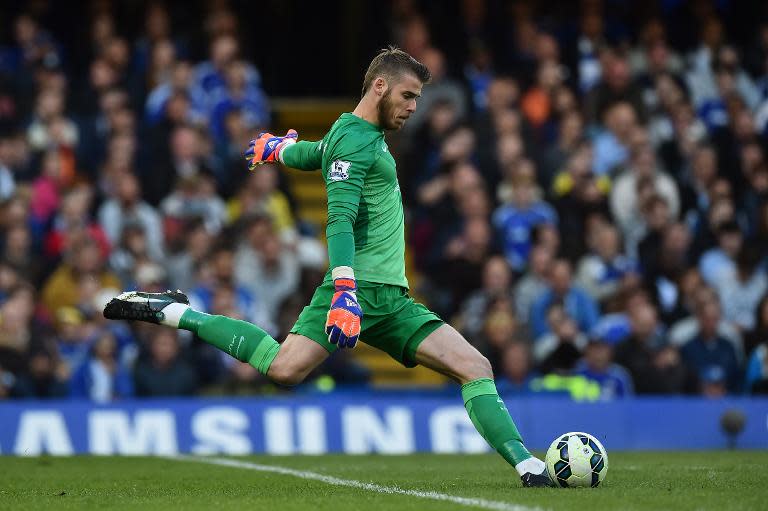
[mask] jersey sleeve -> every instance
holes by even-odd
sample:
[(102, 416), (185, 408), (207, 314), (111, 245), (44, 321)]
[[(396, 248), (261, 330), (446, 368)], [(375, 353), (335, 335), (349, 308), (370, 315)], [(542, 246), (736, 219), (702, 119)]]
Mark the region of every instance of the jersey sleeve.
[(321, 147), (322, 141), (311, 142), (309, 141), (300, 141), (285, 148), (280, 155), (282, 162), (289, 167), (304, 171), (311, 171), (320, 169), (322, 165), (322, 152)]
[(373, 138), (364, 135), (356, 137), (354, 133), (346, 133), (328, 147), (323, 162), (324, 166), (323, 170), (328, 200), (328, 221), (326, 231), (330, 267), (353, 266), (355, 243), (353, 228), (356, 220), (366, 175), (374, 163)]

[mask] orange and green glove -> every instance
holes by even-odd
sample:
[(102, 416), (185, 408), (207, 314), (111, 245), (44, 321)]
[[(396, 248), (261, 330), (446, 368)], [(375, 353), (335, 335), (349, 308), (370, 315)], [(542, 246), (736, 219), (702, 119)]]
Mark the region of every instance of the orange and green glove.
[(298, 135), (295, 130), (289, 129), (285, 136), (275, 136), (270, 133), (260, 133), (256, 139), (250, 141), (249, 148), (245, 151), (244, 156), (248, 162), (249, 170), (254, 170), (258, 164), (272, 163), (280, 161), (280, 154), (284, 148), (296, 142)]

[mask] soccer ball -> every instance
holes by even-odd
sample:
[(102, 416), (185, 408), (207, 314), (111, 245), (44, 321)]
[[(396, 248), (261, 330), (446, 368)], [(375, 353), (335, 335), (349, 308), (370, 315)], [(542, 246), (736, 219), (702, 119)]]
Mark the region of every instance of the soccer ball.
[(547, 451), (545, 460), (548, 473), (551, 479), (562, 487), (596, 487), (604, 480), (608, 469), (608, 459), (606, 451), (602, 445), (596, 438), (589, 434), (581, 432), (571, 432), (560, 436), (554, 440)]

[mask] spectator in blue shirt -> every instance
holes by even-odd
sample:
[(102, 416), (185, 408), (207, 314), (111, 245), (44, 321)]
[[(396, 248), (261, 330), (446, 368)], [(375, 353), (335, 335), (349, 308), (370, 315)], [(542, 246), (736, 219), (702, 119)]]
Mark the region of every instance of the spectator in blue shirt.
[(251, 321), (262, 319), (256, 316), (256, 308), (257, 300), (253, 293), (242, 283), (237, 281), (234, 271), (234, 251), (229, 246), (221, 245), (213, 248), (210, 254), (200, 264), (198, 270), (198, 284), (189, 295), (190, 301), (202, 310), (210, 312), (214, 311), (214, 304), (217, 293), (222, 292), (231, 293), (237, 313), (236, 318)]
[[(226, 86), (226, 79), (225, 75), (228, 65), (238, 59), (239, 45), (235, 37), (229, 34), (222, 34), (213, 39), (210, 45), (210, 60), (198, 64), (195, 68), (195, 78), (194, 82), (210, 99), (216, 91)], [(257, 70), (251, 65), (245, 65), (245, 81), (248, 86), (259, 87), (261, 79)]]
[(634, 390), (631, 376), (625, 368), (613, 362), (613, 344), (610, 338), (592, 338), (585, 349), (583, 358), (577, 364), (574, 370), (574, 374), (582, 376), (599, 384), (601, 388), (600, 399), (605, 400), (628, 397), (634, 395)]
[(634, 389), (639, 394), (677, 394), (692, 391), (693, 384), (689, 369), (682, 363), (676, 347), (665, 344), (665, 336), (661, 334), (657, 311), (654, 306), (647, 301), (637, 300), (628, 311), (630, 318), (632, 331), (630, 336), (616, 345), (614, 359), (629, 371), (632, 377)]
[(740, 368), (737, 353), (732, 343), (719, 335), (717, 328), (721, 318), (721, 308), (717, 299), (710, 299), (697, 304), (696, 313), (699, 329), (698, 333), (681, 347), (681, 357), (691, 370), (701, 375), (706, 371), (711, 371), (713, 367), (718, 367), (723, 371), (728, 391), (732, 393), (736, 391), (739, 385)]
[(195, 122), (204, 120), (206, 101), (205, 93), (193, 80), (193, 70), (191, 64), (186, 61), (180, 61), (175, 63), (169, 79), (153, 88), (147, 98), (145, 106), (145, 117), (148, 124), (153, 125), (160, 123), (169, 116), (168, 108), (179, 110), (178, 106), (172, 104), (172, 100), (182, 98), (186, 103), (182, 121)]
[(504, 253), (513, 270), (518, 271), (524, 270), (531, 247), (531, 235), (534, 228), (539, 225), (544, 224), (557, 225), (558, 219), (555, 210), (548, 204), (538, 197), (538, 190), (534, 182), (527, 179), (520, 179), (512, 184), (511, 203), (500, 206), (493, 215), (493, 222), (502, 239)]
[(749, 109), (756, 109), (759, 103), (759, 91), (748, 74), (741, 70), (736, 59), (736, 54), (733, 48), (725, 46), (720, 49), (713, 67), (713, 80), (715, 87), (710, 96), (698, 103), (698, 115), (704, 122), (711, 133), (715, 133), (720, 129), (727, 127), (733, 120), (729, 114), (729, 101), (736, 99), (741, 102)]
[(92, 346), (96, 339), (88, 329), (84, 327), (84, 318), (81, 312), (75, 307), (68, 306), (59, 308), (56, 312), (56, 344), (58, 357), (73, 371), (85, 363), (88, 358)]
[(580, 331), (575, 321), (568, 316), (560, 302), (554, 302), (550, 307), (547, 313), (547, 323), (551, 331), (541, 337), (535, 339), (533, 349), (534, 360), (539, 371), (543, 374), (553, 373), (562, 374), (570, 373), (578, 362), (587, 343), (587, 336)]
[(748, 394), (768, 394), (768, 343), (761, 343), (754, 351), (747, 366), (745, 385), (745, 389)]
[[(758, 346), (768, 341), (768, 292), (761, 299), (754, 312), (753, 328), (746, 332), (743, 339), (744, 352), (749, 357)], [(765, 370), (768, 371), (768, 366)]]
[(52, 63), (61, 63), (61, 49), (60, 45), (47, 30), (42, 27), (31, 15), (23, 14), (15, 18), (14, 29), (16, 46), (4, 50), (0, 64), (0, 70), (31, 75), (34, 65)]
[(549, 279), (549, 287), (532, 306), (530, 320), (530, 328), (535, 339), (550, 331), (547, 322), (547, 312), (552, 304), (558, 301), (562, 303), (567, 314), (577, 322), (580, 331), (589, 332), (595, 325), (599, 318), (599, 310), (595, 301), (586, 291), (572, 284), (572, 272), (570, 263), (564, 259), (554, 261)]
[(497, 379), (496, 384), (499, 394), (506, 395), (526, 395), (532, 393), (531, 383), (535, 375), (532, 369), (531, 349), (529, 344), (519, 341), (515, 341), (508, 344), (502, 352), (501, 361), (501, 376)]
[(745, 243), (739, 251), (736, 257), (736, 271), (733, 277), (719, 280), (715, 285), (722, 305), (724, 318), (736, 326), (742, 331), (748, 331), (755, 327), (756, 311), (761, 300), (768, 290), (768, 276), (761, 262), (764, 256), (759, 247), (751, 243)]
[(210, 130), (215, 142), (222, 142), (226, 136), (225, 120), (228, 113), (234, 110), (239, 111), (246, 126), (251, 130), (268, 125), (269, 115), (268, 103), (265, 94), (256, 84), (248, 82), (247, 66), (243, 61), (237, 60), (229, 63), (225, 71), (225, 86), (214, 92), (211, 102), (210, 123)]
[(618, 231), (614, 226), (606, 223), (597, 227), (590, 238), (591, 252), (582, 258), (579, 263), (577, 273), (577, 282), (587, 290), (593, 298), (603, 303), (613, 297), (620, 291), (637, 282), (639, 278), (639, 266), (636, 260), (621, 253), (620, 238)]
[(593, 146), (593, 163), (592, 170), (597, 176), (616, 174), (616, 169), (628, 162), (630, 154), (629, 150), (630, 140), (637, 125), (637, 118), (635, 110), (630, 103), (621, 101), (616, 103), (606, 110), (603, 116), (605, 129), (595, 136)]
[(105, 331), (94, 343), (91, 354), (79, 368), (73, 373), (70, 383), (70, 396), (75, 397), (86, 398), (98, 402), (108, 402), (116, 399), (129, 397), (133, 395), (133, 382), (128, 370), (119, 363), (117, 356), (117, 343), (113, 335)]
[(154, 327), (147, 331), (148, 335), (147, 352), (137, 363), (133, 373), (137, 396), (146, 397), (185, 395), (193, 395), (197, 388), (199, 375), (191, 365), (185, 360), (180, 348), (177, 331), (161, 327)]
[(486, 109), (488, 101), (487, 94), (487, 90), (494, 77), (494, 71), (492, 65), (492, 55), (488, 48), (479, 40), (474, 40), (470, 45), (470, 53), (468, 61), (464, 68), (464, 76), (470, 88), (473, 107), (480, 112)]
[(740, 227), (736, 221), (727, 221), (717, 227), (717, 237), (718, 245), (704, 252), (699, 261), (699, 270), (705, 282), (714, 287), (724, 281), (736, 278), (737, 271), (736, 258), (743, 244), (743, 234)]

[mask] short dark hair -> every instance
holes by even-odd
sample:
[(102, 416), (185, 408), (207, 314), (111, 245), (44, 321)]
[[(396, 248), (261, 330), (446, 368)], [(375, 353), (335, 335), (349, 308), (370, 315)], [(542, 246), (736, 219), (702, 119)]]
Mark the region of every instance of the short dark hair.
[(373, 59), (369, 65), (365, 74), (362, 91), (362, 96), (366, 93), (375, 79), (380, 76), (384, 77), (388, 80), (392, 80), (403, 75), (405, 73), (412, 73), (423, 83), (428, 83), (431, 78), (431, 74), (429, 70), (425, 65), (414, 58), (406, 52), (394, 46), (390, 46), (381, 50)]

